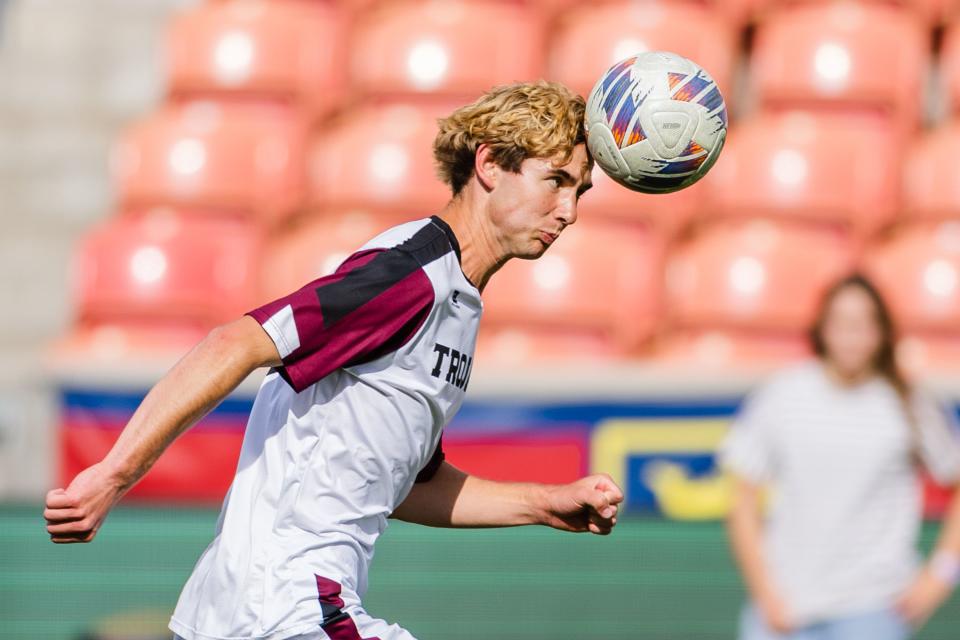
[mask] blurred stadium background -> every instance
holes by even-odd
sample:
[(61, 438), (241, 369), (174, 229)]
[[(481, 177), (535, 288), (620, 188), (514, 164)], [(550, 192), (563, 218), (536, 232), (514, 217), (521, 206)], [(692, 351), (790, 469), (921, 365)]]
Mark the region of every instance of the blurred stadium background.
[[(716, 473), (712, 454), (742, 396), (766, 371), (805, 355), (804, 329), (824, 285), (857, 265), (875, 278), (892, 303), (903, 333), (898, 352), (904, 365), (956, 406), (960, 396), (960, 93), (960, 3), (953, 0), (826, 2), (740, 0), (643, 2), (550, 0), (208, 0), (0, 0), (0, 368), (0, 639), (163, 638), (167, 615), (195, 559), (212, 534), (217, 507), (229, 483), (257, 380), (252, 380), (173, 447), (115, 513), (93, 545), (56, 547), (47, 542), (39, 507), (42, 494), (103, 455), (146, 390), (206, 330), (325, 272), (380, 228), (436, 212), (447, 197), (430, 164), (435, 118), (498, 83), (547, 77), (585, 94), (609, 63), (643, 49), (670, 49), (699, 61), (725, 92), (732, 126), (727, 148), (707, 180), (676, 195), (642, 196), (618, 188), (597, 170), (577, 226), (536, 263), (509, 264), (491, 283), (468, 403), (445, 439), (451, 460), (474, 472), (496, 478), (566, 481), (591, 470), (610, 472), (627, 487), (629, 517), (611, 539), (591, 540), (535, 530), (454, 533), (393, 525), (379, 550), (368, 605), (427, 638), (632, 638), (685, 640), (732, 638), (743, 593), (719, 522), (730, 501), (726, 481)], [(955, 597), (919, 636), (931, 640), (960, 639), (960, 601)], [(948, 495), (928, 483), (926, 545)]]

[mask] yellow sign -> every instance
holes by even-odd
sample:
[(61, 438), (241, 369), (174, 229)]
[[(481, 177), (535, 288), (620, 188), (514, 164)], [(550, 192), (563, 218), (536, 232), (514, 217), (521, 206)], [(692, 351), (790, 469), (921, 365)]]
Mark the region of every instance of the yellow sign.
[[(728, 430), (730, 419), (612, 419), (601, 423), (593, 430), (591, 444), (591, 469), (593, 473), (606, 472), (627, 492), (636, 491), (641, 487), (655, 496), (657, 505), (666, 517), (682, 520), (705, 520), (722, 518), (729, 512), (732, 496), (732, 481), (727, 475), (719, 472), (692, 478), (691, 469), (675, 459), (687, 457), (713, 457)], [(643, 460), (642, 471), (637, 473), (638, 477), (627, 477), (630, 460), (639, 458)]]

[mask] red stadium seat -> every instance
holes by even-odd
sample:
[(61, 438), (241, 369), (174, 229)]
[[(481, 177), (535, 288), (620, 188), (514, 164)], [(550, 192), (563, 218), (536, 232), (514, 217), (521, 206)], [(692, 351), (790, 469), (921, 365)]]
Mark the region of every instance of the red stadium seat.
[(839, 3), (827, 5), (816, 4), (792, 6), (774, 12), (758, 27), (753, 56), (753, 77), (761, 104), (770, 107), (814, 106), (824, 109), (858, 110), (892, 117), (903, 126), (914, 127), (918, 124), (924, 98), (924, 83), (929, 62), (930, 37), (915, 14), (900, 7), (871, 3)]
[(659, 340), (654, 352), (654, 358), (659, 366), (701, 371), (724, 371), (752, 369), (770, 369), (809, 356), (810, 350), (802, 331), (771, 332), (743, 331), (694, 330), (671, 332)]
[(331, 214), (306, 220), (279, 233), (269, 241), (261, 268), (260, 281), (265, 300), (273, 300), (295, 291), (314, 279), (332, 273), (343, 261), (367, 242), (386, 229), (399, 223), (398, 219), (358, 212), (336, 215)]
[(593, 187), (581, 198), (578, 211), (583, 220), (604, 219), (645, 222), (654, 225), (664, 233), (669, 235), (682, 228), (701, 211), (704, 205), (705, 187), (702, 181), (692, 186), (673, 193), (665, 194), (643, 194), (628, 189), (616, 183), (599, 168), (595, 166), (592, 175)]
[(591, 363), (608, 364), (626, 360), (632, 355), (632, 350), (614, 341), (605, 331), (575, 328), (537, 327), (503, 327), (493, 328), (484, 326), (479, 334), (475, 357), (484, 367), (503, 368), (522, 366), (534, 367), (567, 363), (581, 365)]
[(865, 270), (875, 281), (886, 297), (901, 328), (906, 332), (936, 331), (957, 332), (960, 325), (960, 222), (948, 222), (939, 224), (920, 223), (907, 226), (869, 248), (864, 257)]
[(274, 100), (302, 107), (312, 113), (322, 112), (333, 104), (342, 92), (345, 65), (340, 19), (329, 3), (306, 3), (293, 0), (250, 0), (242, 2), (202, 4), (184, 13), (174, 22), (169, 34), (170, 91), (174, 96), (223, 95)]
[(943, 35), (943, 43), (940, 47), (940, 76), (951, 114), (960, 112), (960, 22), (955, 14), (954, 22), (947, 27)]
[(899, 340), (897, 346), (897, 356), (898, 364), (912, 377), (917, 378), (935, 373), (955, 375), (960, 372), (960, 331), (955, 330), (951, 332), (927, 334), (920, 333), (906, 335)]
[(738, 28), (748, 24), (752, 24), (756, 19), (762, 7), (768, 0), (714, 0), (711, 3), (713, 10), (725, 19), (732, 26)]
[(373, 106), (348, 112), (341, 119), (324, 130), (312, 145), (309, 158), (310, 198), (312, 207), (360, 207), (388, 211), (402, 211), (409, 217), (422, 217), (437, 212), (450, 199), (450, 190), (436, 176), (432, 152), (433, 142), (437, 132), (436, 118), (450, 114), (456, 105), (436, 105), (420, 107), (397, 103)]
[(260, 230), (248, 221), (190, 216), (178, 211), (160, 209), (137, 216), (130, 215), (114, 219), (90, 233), (81, 244), (74, 273), (79, 321), (87, 323), (136, 322), (144, 323), (176, 321), (204, 328), (238, 317), (257, 303), (257, 277), (260, 254)]
[(550, 47), (549, 76), (566, 84), (586, 97), (603, 72), (614, 63), (639, 52), (650, 50), (669, 50), (697, 61), (713, 76), (728, 101), (732, 98), (732, 77), (737, 45), (734, 32), (721, 18), (705, 6), (691, 3), (667, 3), (622, 1), (598, 4), (582, 3), (561, 14), (561, 20)]
[(952, 23), (945, 29), (940, 54), (940, 82), (948, 100), (950, 112), (954, 114), (960, 113), (960, 2), (953, 7)]
[[(134, 322), (130, 321), (83, 323), (71, 329), (68, 334), (57, 340), (52, 346), (50, 357), (51, 364), (60, 369), (82, 370), (104, 364), (113, 366), (127, 362), (136, 367), (137, 373), (142, 373), (143, 365), (155, 362), (162, 372), (205, 337), (208, 327), (193, 323), (165, 319), (146, 322)], [(116, 377), (116, 370), (111, 367), (110, 372)]]
[(867, 232), (888, 223), (898, 211), (900, 174), (898, 146), (883, 125), (870, 118), (795, 112), (755, 117), (733, 129), (717, 164), (704, 180), (708, 188), (711, 214), (728, 217), (759, 216), (781, 217), (842, 224)]
[(384, 4), (359, 17), (353, 34), (351, 52), (351, 71), (356, 87), (369, 94), (417, 94), (424, 93), (451, 94), (473, 97), (495, 85), (518, 81), (536, 80), (542, 76), (542, 28), (536, 11), (526, 4), (485, 0), (459, 1), (406, 0)]
[(193, 102), (164, 108), (131, 129), (123, 136), (114, 156), (114, 172), (121, 204), (127, 207), (171, 205), (244, 215), (273, 222), (299, 209), (305, 198), (304, 142), (300, 126), (286, 111), (209, 102)]
[(901, 0), (901, 4), (911, 7), (932, 24), (937, 24), (951, 17), (951, 14), (955, 14), (959, 6), (956, 0)]
[(666, 286), (669, 318), (674, 329), (711, 330), (802, 331), (811, 321), (821, 294), (832, 282), (848, 272), (852, 265), (850, 240), (847, 235), (830, 228), (780, 224), (771, 221), (756, 220), (737, 222), (724, 222), (707, 225), (673, 250), (667, 261)]
[(905, 216), (913, 218), (960, 218), (960, 166), (955, 164), (954, 152), (960, 143), (960, 123), (953, 122), (927, 133), (916, 142), (909, 151), (905, 160), (903, 188), (903, 211)]
[(656, 234), (640, 225), (616, 224), (582, 219), (569, 229), (536, 261), (513, 260), (496, 274), (485, 291), (485, 329), (517, 328), (526, 330), (563, 332), (596, 343), (598, 336), (612, 345), (610, 350), (630, 349), (650, 335), (655, 323), (660, 305), (660, 239)]
[[(927, 24), (936, 24), (944, 18), (948, 11), (948, 7), (951, 3), (955, 4), (955, 0), (854, 0), (861, 4), (872, 4), (893, 6), (913, 14)], [(766, 15), (786, 6), (808, 4), (828, 4), (836, 0), (737, 0), (730, 2), (731, 7), (722, 6), (722, 10), (726, 13), (732, 12), (742, 15), (751, 15), (762, 21)], [(736, 10), (738, 5), (743, 5), (742, 9)], [(728, 4), (723, 1), (722, 5)]]

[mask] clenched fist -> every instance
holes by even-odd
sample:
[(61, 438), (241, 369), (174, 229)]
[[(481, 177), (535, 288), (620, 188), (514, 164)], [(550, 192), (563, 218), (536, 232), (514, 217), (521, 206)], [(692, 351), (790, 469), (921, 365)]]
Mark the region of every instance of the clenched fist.
[(92, 541), (108, 513), (125, 491), (124, 484), (120, 481), (101, 464), (96, 464), (89, 467), (76, 476), (66, 489), (58, 488), (47, 492), (44, 514), (47, 524), (47, 529), (53, 543), (72, 543)]

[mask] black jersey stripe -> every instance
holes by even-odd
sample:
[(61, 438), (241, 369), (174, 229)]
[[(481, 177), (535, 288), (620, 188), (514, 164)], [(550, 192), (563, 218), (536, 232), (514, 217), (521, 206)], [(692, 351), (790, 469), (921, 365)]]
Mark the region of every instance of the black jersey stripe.
[(443, 231), (457, 256), (458, 262), (462, 262), (461, 250), (458, 239), (449, 225), (442, 219), (437, 216), (431, 216), (431, 222)]
[(406, 241), (395, 247), (382, 251), (367, 263), (349, 272), (341, 279), (316, 288), (316, 294), (320, 304), (324, 329), (332, 326), (378, 296), (385, 293), (416, 271), (449, 253), (458, 249), (452, 243), (445, 229), (435, 223), (426, 225)]

